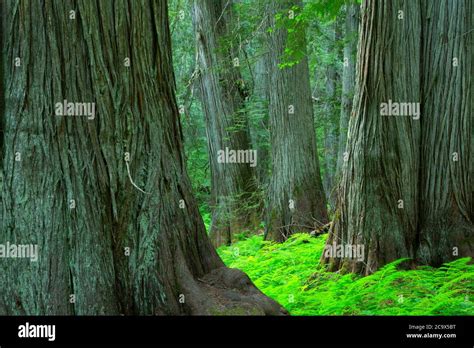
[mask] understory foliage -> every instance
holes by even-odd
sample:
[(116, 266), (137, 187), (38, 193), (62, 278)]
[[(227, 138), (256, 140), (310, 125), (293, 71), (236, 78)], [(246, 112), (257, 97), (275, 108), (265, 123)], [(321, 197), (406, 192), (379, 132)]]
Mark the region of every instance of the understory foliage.
[(231, 246), (225, 246), (218, 249), (219, 254), (228, 267), (237, 268), (247, 273), (259, 289), (282, 305), (293, 315), (474, 315), (474, 264), (470, 258), (462, 258), (446, 264), (439, 268), (423, 266), (413, 270), (402, 270), (398, 267), (405, 259), (400, 259), (389, 264), (370, 276), (362, 277), (357, 275), (328, 272), (318, 264), (324, 248), (326, 236), (313, 237), (307, 234), (296, 234), (285, 242), (280, 244), (264, 241), (261, 236), (254, 236)]

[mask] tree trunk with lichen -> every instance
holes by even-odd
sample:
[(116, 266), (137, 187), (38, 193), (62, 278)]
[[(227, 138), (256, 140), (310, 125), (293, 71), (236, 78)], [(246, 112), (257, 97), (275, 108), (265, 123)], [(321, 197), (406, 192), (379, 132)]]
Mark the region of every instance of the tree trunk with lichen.
[[(1, 218), (0, 243), (38, 244), (40, 257), (36, 263), (26, 259), (0, 258), (0, 315), (97, 315), (233, 314), (280, 314), (285, 312), (277, 303), (263, 295), (243, 272), (226, 268), (210, 243), (193, 197), (183, 158), (182, 138), (174, 89), (166, 1), (45, 1), (8, 0), (2, 3), (4, 52), (3, 57), (4, 77), (1, 82), (5, 92), (3, 174), (5, 179), (1, 194)], [(95, 118), (55, 116), (55, 103), (64, 101), (96, 103)], [(21, 66), (14, 66), (15, 57), (21, 58)]]

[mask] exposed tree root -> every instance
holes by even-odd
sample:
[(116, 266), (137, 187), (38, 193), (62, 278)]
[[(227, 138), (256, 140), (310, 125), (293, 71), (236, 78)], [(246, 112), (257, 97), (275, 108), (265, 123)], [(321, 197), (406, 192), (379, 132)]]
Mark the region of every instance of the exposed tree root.
[(201, 280), (205, 289), (216, 304), (207, 310), (207, 314), (216, 315), (288, 315), (289, 313), (280, 305), (275, 301), (265, 295), (253, 284), (248, 276), (243, 272), (237, 269), (222, 267), (214, 270), (204, 276)]

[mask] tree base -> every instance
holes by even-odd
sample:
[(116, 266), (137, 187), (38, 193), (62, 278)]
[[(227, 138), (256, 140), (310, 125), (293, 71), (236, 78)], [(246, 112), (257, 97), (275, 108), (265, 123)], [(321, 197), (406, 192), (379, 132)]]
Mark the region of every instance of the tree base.
[(290, 314), (282, 306), (262, 293), (251, 281), (249, 277), (242, 271), (225, 267), (220, 267), (197, 279), (195, 290), (201, 292), (200, 296), (192, 296), (198, 301), (192, 301), (188, 304), (191, 311), (187, 314), (194, 315), (272, 315), (277, 316)]

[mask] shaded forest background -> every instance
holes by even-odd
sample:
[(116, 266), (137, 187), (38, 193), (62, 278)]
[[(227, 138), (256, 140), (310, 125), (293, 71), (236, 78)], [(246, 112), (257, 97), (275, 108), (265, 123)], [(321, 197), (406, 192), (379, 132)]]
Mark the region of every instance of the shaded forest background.
[[(349, 116), (351, 109), (355, 83), (355, 65), (358, 36), (359, 14), (359, 4), (354, 3), (346, 7), (344, 1), (324, 2), (309, 2), (304, 8), (302, 3), (288, 1), (275, 10), (269, 1), (206, 2), (196, 3), (173, 0), (170, 4), (171, 29), (173, 44), (173, 55), (177, 86), (177, 97), (182, 119), (188, 166), (193, 184), (193, 188), (206, 224), (210, 227), (214, 208), (218, 206), (212, 194), (212, 179), (208, 141), (206, 124), (201, 97), (200, 79), (210, 70), (219, 72), (223, 69), (238, 71), (237, 81), (229, 81), (229, 85), (235, 82), (233, 93), (242, 94), (241, 103), (235, 112), (233, 123), (226, 128), (228, 134), (234, 134), (244, 129), (249, 138), (247, 146), (258, 151), (258, 162), (256, 169), (257, 187), (251, 192), (255, 197), (246, 201), (254, 204), (239, 205), (239, 197), (228, 197), (232, 206), (232, 215), (237, 216), (256, 211), (260, 214), (257, 219), (237, 230), (237, 239), (247, 236), (256, 230), (264, 231), (264, 204), (272, 176), (270, 150), (271, 146), (269, 118), (269, 101), (272, 85), (270, 70), (276, 64), (282, 71), (296, 65), (303, 59), (307, 59), (310, 99), (303, 102), (311, 105), (311, 125), (302, 125), (315, 130), (313, 137), (317, 141), (319, 169), (314, 175), (321, 178), (325, 194), (317, 199), (324, 201), (326, 211), (334, 211), (335, 199), (336, 177), (340, 176)], [(226, 31), (219, 34), (211, 48), (217, 52), (225, 51), (224, 56), (212, 66), (203, 66), (196, 53), (196, 22), (193, 26), (193, 7), (207, 6), (215, 12), (214, 18), (209, 14), (209, 21), (225, 21)], [(275, 54), (276, 63), (268, 61), (270, 53), (275, 50), (269, 41), (272, 30), (286, 30), (284, 26), (289, 26), (291, 31), (280, 54)], [(300, 94), (305, 85), (295, 81), (285, 88), (296, 88), (296, 94)], [(325, 221), (309, 223), (310, 231), (328, 222), (327, 217)], [(296, 25), (288, 19), (288, 11), (299, 21)], [(233, 218), (227, 215), (227, 220), (231, 223)], [(301, 42), (301, 36), (310, 38)], [(282, 97), (289, 91), (282, 91)], [(217, 181), (216, 186), (224, 184)]]

